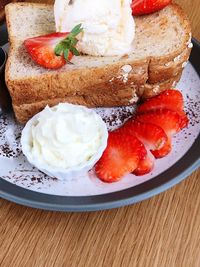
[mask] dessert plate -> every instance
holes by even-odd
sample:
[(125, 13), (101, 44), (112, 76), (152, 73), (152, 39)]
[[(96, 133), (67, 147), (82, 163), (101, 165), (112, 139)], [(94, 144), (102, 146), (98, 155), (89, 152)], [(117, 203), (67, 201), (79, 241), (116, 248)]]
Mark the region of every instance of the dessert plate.
[[(16, 123), (12, 112), (1, 115), (0, 122), (0, 196), (8, 200), (21, 204), (37, 208), (61, 211), (87, 211), (100, 210), (114, 208), (135, 203), (141, 201), (166, 190), (184, 179), (200, 166), (200, 76), (200, 67), (197, 62), (200, 55), (200, 44), (195, 40), (193, 40), (194, 48), (190, 60), (183, 73), (182, 78), (177, 87), (181, 90), (184, 96), (186, 105), (186, 111), (190, 119), (189, 127), (181, 132), (174, 138), (173, 151), (165, 158), (156, 161), (155, 167), (151, 174), (139, 177), (132, 175), (128, 175), (118, 182), (111, 184), (104, 183), (97, 179), (92, 169), (86, 176), (78, 178), (73, 177), (65, 182), (50, 178), (31, 166), (21, 152), (20, 138), (22, 127)], [(106, 122), (109, 129), (113, 129), (119, 126), (134, 113), (135, 107), (127, 107), (103, 109), (96, 109)], [(7, 41), (5, 36), (4, 42)]]

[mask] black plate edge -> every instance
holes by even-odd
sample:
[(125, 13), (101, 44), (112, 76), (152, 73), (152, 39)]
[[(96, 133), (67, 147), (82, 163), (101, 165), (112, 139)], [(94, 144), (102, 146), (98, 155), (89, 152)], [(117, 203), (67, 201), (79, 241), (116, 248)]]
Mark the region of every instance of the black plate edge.
[[(47, 210), (76, 212), (91, 211), (110, 209), (133, 204), (149, 198), (167, 190), (186, 178), (194, 171), (200, 167), (200, 157), (199, 153), (200, 149), (200, 134), (195, 142), (185, 155), (175, 164), (167, 170), (153, 179), (131, 188), (117, 192), (97, 196), (77, 197), (71, 197), (57, 196), (39, 193), (25, 189), (10, 183), (2, 179), (0, 181), (0, 197), (15, 202), (15, 203), (35, 208)], [(191, 54), (190, 61), (200, 76), (200, 64), (198, 64), (198, 55), (200, 52), (200, 43), (195, 39), (193, 39), (194, 48)]]
[[(4, 185), (9, 192), (13, 192), (13, 189), (15, 193), (10, 193), (0, 192), (0, 197), (13, 202), (17, 204), (24, 205), (33, 208), (37, 208), (45, 210), (57, 211), (70, 212), (84, 212), (104, 210), (112, 209), (137, 203), (150, 198), (159, 194), (171, 188), (187, 178), (189, 175), (200, 167), (200, 158), (198, 160), (175, 178), (168, 181), (153, 189), (145, 191), (135, 196), (125, 197), (126, 191), (130, 191), (132, 188), (124, 190), (114, 193), (106, 194), (98, 196), (84, 197), (71, 197), (55, 196), (58, 202), (62, 199), (63, 204), (59, 203), (49, 203), (48, 199), (51, 195), (42, 194), (45, 199), (46, 201), (41, 202), (41, 200), (37, 201), (30, 198), (30, 194), (32, 194), (32, 191), (25, 189), (10, 183), (6, 181)], [(79, 198), (82, 203), (84, 198), (90, 198), (95, 200), (97, 197), (101, 197), (102, 202), (93, 204), (79, 204), (72, 204), (66, 203), (65, 200), (70, 199), (72, 200), (69, 202), (76, 202)], [(144, 185), (148, 187), (147, 181), (146, 182), (133, 188), (141, 189), (139, 187)], [(119, 193), (124, 193), (120, 199), (113, 196), (115, 195), (119, 195)], [(164, 171), (163, 175), (168, 175)], [(18, 188), (20, 192), (16, 192)], [(160, 179), (160, 176), (155, 178)], [(40, 195), (40, 193), (34, 193)], [(107, 197), (110, 197), (109, 201)]]

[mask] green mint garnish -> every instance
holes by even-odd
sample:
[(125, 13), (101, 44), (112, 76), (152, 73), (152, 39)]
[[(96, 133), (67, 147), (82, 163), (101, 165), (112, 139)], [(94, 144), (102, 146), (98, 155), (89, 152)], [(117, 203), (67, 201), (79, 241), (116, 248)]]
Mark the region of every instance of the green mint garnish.
[(61, 41), (61, 42), (57, 44), (54, 50), (54, 51), (57, 57), (58, 56), (64, 55), (65, 60), (69, 63), (68, 59), (70, 51), (73, 55), (77, 56), (81, 55), (80, 54), (78, 50), (77, 50), (75, 46), (77, 45), (78, 41), (78, 40), (76, 37), (77, 35), (83, 31), (82, 24), (78, 24), (80, 25), (75, 26), (66, 38)]

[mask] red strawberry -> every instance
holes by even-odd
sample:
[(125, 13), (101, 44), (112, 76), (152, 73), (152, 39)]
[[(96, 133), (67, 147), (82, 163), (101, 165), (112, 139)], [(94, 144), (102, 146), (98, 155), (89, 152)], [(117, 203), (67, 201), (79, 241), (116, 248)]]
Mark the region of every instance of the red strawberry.
[(108, 145), (101, 158), (97, 163), (95, 167), (96, 174), (102, 181), (110, 183), (118, 181), (121, 177), (127, 174), (133, 172), (137, 168), (139, 161), (145, 157), (147, 152), (144, 146), (137, 138), (130, 134), (124, 131), (116, 131), (109, 133), (108, 141)]
[(27, 39), (24, 43), (25, 46), (32, 59), (38, 64), (46, 68), (53, 69), (57, 69), (63, 66), (72, 59), (73, 55), (79, 56), (79, 53), (75, 47), (78, 41), (76, 37), (82, 30), (81, 25), (82, 24), (78, 24), (70, 33), (53, 33), (46, 35)]
[(133, 16), (134, 15), (140, 15), (149, 14), (154, 12), (160, 10), (166, 6), (171, 3), (171, 0), (133, 0), (132, 5)]
[(152, 170), (154, 166), (154, 159), (153, 155), (152, 155), (148, 152), (147, 156), (139, 162), (138, 166), (133, 173), (134, 174), (138, 176), (144, 175), (147, 174), (152, 171)]
[(141, 114), (136, 117), (138, 121), (145, 122), (152, 122), (156, 125), (161, 127), (164, 130), (168, 137), (168, 140), (166, 144), (161, 149), (156, 151), (152, 151), (153, 155), (157, 158), (160, 158), (165, 156), (170, 153), (171, 149), (172, 149), (171, 142), (171, 138), (174, 134), (178, 133), (181, 129), (181, 125), (182, 121), (180, 116), (179, 115), (179, 114), (174, 111), (163, 109), (152, 111), (148, 113)]
[(174, 111), (176, 111), (181, 117), (181, 121), (182, 119), (181, 126), (180, 124), (181, 129), (187, 126), (188, 122), (188, 119), (184, 111), (184, 102), (183, 97), (180, 91), (176, 90), (167, 90), (162, 93), (161, 94), (150, 99), (149, 99), (141, 105), (138, 108), (137, 112), (140, 113), (145, 113), (153, 110), (162, 109), (168, 109)]
[(180, 115), (176, 112), (171, 110), (163, 109), (159, 109), (146, 113), (137, 115), (136, 118), (138, 120), (142, 122), (150, 122), (156, 125), (161, 127), (165, 132), (170, 137), (177, 133), (181, 130), (181, 119)]
[(123, 125), (123, 127), (118, 131), (125, 129), (127, 130), (125, 131), (135, 136), (146, 146), (151, 150), (156, 150), (160, 149), (164, 146), (167, 141), (167, 136), (163, 129), (160, 127), (151, 123), (145, 123), (140, 121), (134, 120), (131, 119)]
[(182, 112), (184, 108), (184, 102), (183, 97), (180, 91), (171, 89), (170, 89), (163, 92), (157, 96), (151, 98), (146, 100), (143, 104), (139, 106), (137, 111), (140, 113), (142, 113), (157, 109), (159, 109), (163, 108)]

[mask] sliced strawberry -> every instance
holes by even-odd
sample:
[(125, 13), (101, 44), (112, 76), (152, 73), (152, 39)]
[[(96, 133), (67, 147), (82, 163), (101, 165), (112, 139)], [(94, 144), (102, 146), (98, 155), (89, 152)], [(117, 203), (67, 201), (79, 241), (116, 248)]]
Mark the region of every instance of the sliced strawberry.
[(182, 95), (180, 91), (176, 90), (166, 90), (159, 95), (147, 100), (141, 105), (138, 108), (137, 112), (140, 113), (145, 113), (153, 110), (162, 109), (168, 109), (174, 111), (176, 111), (181, 117), (181, 121), (182, 119), (181, 126), (180, 124), (181, 129), (187, 126), (189, 120), (188, 119), (184, 111), (184, 100)]
[(181, 118), (177, 112), (171, 110), (163, 109), (157, 109), (159, 110), (154, 110), (150, 112), (138, 115), (137, 115), (136, 119), (142, 122), (150, 122), (162, 128), (169, 137), (170, 135), (170, 137), (177, 133), (181, 130), (181, 126), (182, 121)]
[(163, 129), (162, 128), (158, 126), (148, 122), (148, 123), (135, 120), (132, 119), (125, 123), (121, 129), (122, 131), (125, 127), (127, 132), (134, 135), (135, 136), (146, 146), (151, 150), (156, 150), (160, 149), (164, 146), (167, 141), (167, 136)]
[(52, 33), (47, 35), (31, 38), (25, 40), (24, 44), (33, 61), (42, 66), (46, 68), (53, 69), (57, 69), (63, 66), (72, 59), (73, 55), (79, 56), (79, 53), (75, 47), (78, 41), (76, 37), (82, 30), (81, 24), (75, 27), (70, 33)]
[(108, 141), (108, 145), (101, 158), (97, 163), (95, 167), (96, 174), (102, 181), (110, 183), (118, 181), (122, 177), (127, 174), (133, 172), (137, 168), (139, 161), (145, 157), (147, 152), (144, 146), (137, 138), (130, 134), (124, 131), (120, 132), (121, 131), (116, 131), (109, 133)]
[(156, 150), (152, 151), (153, 155), (157, 158), (161, 158), (164, 157), (170, 153), (172, 148), (171, 139), (171, 137), (177, 133), (181, 130), (181, 125), (182, 121), (180, 116), (179, 115), (179, 114), (174, 111), (162, 109), (158, 110), (152, 111), (148, 113), (141, 114), (136, 117), (138, 121), (145, 122), (152, 122), (156, 125), (161, 127), (165, 132), (167, 135), (168, 139), (164, 146), (159, 150)]
[(133, 175), (134, 174), (137, 176), (141, 176), (147, 174), (152, 171), (152, 170), (154, 166), (154, 159), (153, 155), (150, 155), (152, 154), (148, 152), (148, 153), (144, 159), (140, 160), (140, 161), (137, 168), (133, 171)]
[(154, 12), (160, 10), (165, 7), (169, 4), (170, 4), (172, 0), (133, 0), (132, 3), (132, 8), (133, 14), (134, 16), (139, 15), (149, 14)]
[(162, 108), (176, 111), (177, 112), (182, 112), (184, 108), (184, 102), (183, 97), (180, 91), (171, 89), (163, 92), (157, 96), (151, 98), (146, 100), (143, 104), (139, 106), (137, 112), (139, 113), (143, 113), (158, 109), (162, 109)]

